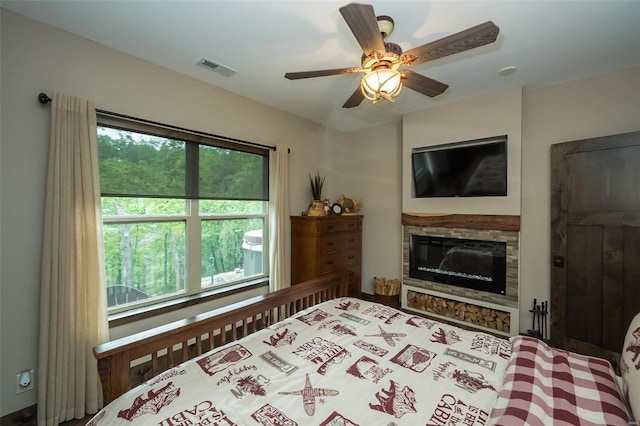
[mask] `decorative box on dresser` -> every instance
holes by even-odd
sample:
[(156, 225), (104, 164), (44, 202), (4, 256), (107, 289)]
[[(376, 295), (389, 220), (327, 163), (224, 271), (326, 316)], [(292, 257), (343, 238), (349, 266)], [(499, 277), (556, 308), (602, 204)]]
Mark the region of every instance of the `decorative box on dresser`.
[(349, 285), (349, 295), (353, 297), (360, 297), (361, 293), (362, 224), (363, 215), (347, 215), (337, 216), (291, 216), (291, 281), (294, 285), (323, 275), (338, 270), (348, 270), (354, 273)]

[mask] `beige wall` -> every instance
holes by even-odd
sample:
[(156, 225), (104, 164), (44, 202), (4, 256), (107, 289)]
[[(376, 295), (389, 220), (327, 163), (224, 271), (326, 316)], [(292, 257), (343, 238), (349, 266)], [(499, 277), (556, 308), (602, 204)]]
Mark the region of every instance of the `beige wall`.
[(550, 309), (554, 309), (550, 296), (550, 144), (640, 130), (640, 68), (635, 68), (540, 89), (525, 93), (523, 100), (521, 232), (520, 268), (521, 290), (521, 328), (525, 328), (531, 321), (528, 311), (534, 298), (550, 301)]
[(401, 278), (401, 215), (402, 127), (401, 123), (383, 125), (368, 129), (347, 133), (344, 141), (338, 145), (334, 142), (331, 150), (332, 156), (331, 163), (335, 169), (333, 175), (340, 177), (340, 181), (328, 195), (332, 197), (342, 194), (363, 200), (363, 205), (360, 213), (364, 215), (363, 228), (362, 291), (373, 295), (372, 277)]
[[(36, 368), (38, 347), (40, 264), (50, 108), (35, 101), (39, 92), (59, 92), (92, 100), (98, 108), (189, 128), (270, 145), (280, 143), (290, 146), (290, 208), (292, 214), (298, 214), (308, 206), (307, 173), (316, 169), (330, 170), (323, 162), (330, 157), (328, 142), (344, 141), (343, 134), (173, 72), (6, 11), (2, 9), (1, 36), (1, 185), (1, 232), (0, 417), (36, 403), (36, 391), (29, 391), (16, 396), (16, 374), (24, 369)], [(144, 327), (175, 319), (174, 315), (139, 324)], [(128, 330), (116, 329), (114, 335), (127, 334)], [(194, 313), (192, 309), (178, 318)]]

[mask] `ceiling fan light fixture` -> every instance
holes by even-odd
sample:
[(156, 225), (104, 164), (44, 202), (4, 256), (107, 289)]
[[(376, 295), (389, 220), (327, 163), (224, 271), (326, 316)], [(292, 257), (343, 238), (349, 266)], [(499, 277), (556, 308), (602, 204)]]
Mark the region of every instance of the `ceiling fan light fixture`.
[(372, 4), (351, 3), (339, 8), (340, 13), (360, 46), (362, 52), (360, 68), (345, 68), (287, 73), (283, 76), (290, 80), (364, 72), (360, 84), (341, 107), (350, 108), (358, 106), (366, 98), (375, 103), (384, 98), (392, 102), (405, 85), (410, 89), (428, 97), (438, 96), (445, 92), (449, 85), (407, 69), (398, 70), (400, 66), (411, 66), (446, 57), (483, 46), (495, 42), (500, 30), (491, 20), (481, 24), (411, 49), (406, 52), (397, 44), (384, 41), (393, 29), (393, 19), (387, 16), (376, 16)]
[(361, 89), (364, 96), (375, 104), (382, 99), (385, 99), (393, 102), (395, 97), (400, 93), (402, 88), (401, 75), (396, 69), (390, 68), (377, 68), (366, 73), (361, 82)]

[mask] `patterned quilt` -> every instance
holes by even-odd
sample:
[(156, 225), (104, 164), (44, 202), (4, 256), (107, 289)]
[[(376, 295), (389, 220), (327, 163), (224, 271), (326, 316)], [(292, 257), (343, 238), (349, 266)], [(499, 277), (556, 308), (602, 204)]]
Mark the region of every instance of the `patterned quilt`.
[(326, 426), (349, 425), (485, 425), (497, 396), (511, 352), (511, 342), (484, 333), (468, 331), (358, 299), (343, 298), (314, 306), (284, 321), (169, 370), (118, 398), (96, 415), (88, 425), (149, 425), (172, 426), (221, 425), (317, 425)]
[(516, 336), (511, 338), (514, 354), (507, 368), (504, 383), (495, 406), (491, 414), (490, 424), (510, 426), (516, 424), (565, 426), (578, 425), (629, 425), (630, 421), (611, 366), (606, 360), (590, 357), (555, 349), (536, 339), (529, 337)]

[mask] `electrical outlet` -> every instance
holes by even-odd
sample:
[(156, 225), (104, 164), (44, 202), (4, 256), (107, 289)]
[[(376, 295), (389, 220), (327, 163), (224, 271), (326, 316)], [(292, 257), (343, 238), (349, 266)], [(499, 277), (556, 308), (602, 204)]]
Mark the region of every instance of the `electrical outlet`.
[(34, 370), (32, 369), (30, 370), (24, 370), (16, 375), (16, 393), (19, 394), (34, 389)]

